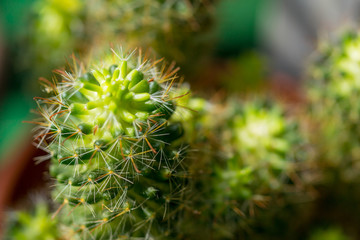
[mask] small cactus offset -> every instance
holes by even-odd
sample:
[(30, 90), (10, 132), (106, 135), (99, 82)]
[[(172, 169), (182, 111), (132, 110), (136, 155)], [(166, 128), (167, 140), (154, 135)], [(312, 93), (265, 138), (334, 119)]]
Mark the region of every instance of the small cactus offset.
[(39, 112), (42, 116), (38, 123), (36, 141), (52, 154), (50, 173), (56, 180), (56, 186), (53, 192), (53, 197), (60, 205), (54, 216), (59, 217), (68, 237), (86, 239), (112, 239), (138, 237), (149, 239), (163, 239), (172, 236), (172, 220), (176, 218), (183, 205), (187, 189), (187, 172), (184, 163), (184, 145), (179, 140), (183, 134), (181, 123), (171, 120), (180, 96), (176, 95), (176, 69), (156, 66), (162, 61), (152, 61), (144, 59), (140, 51), (137, 57), (135, 51), (127, 55), (113, 51), (112, 55), (106, 56), (103, 62), (86, 69), (83, 65), (75, 65), (71, 71), (58, 71), (60, 79), (53, 82), (46, 81), (46, 90), (52, 95), (48, 98), (36, 98)]

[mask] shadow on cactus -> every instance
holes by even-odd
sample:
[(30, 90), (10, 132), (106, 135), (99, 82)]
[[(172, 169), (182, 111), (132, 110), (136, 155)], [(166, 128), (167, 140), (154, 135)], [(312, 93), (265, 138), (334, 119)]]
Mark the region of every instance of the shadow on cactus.
[(59, 79), (52, 81), (42, 80), (50, 97), (46, 98), (36, 98), (39, 113), (41, 117), (37, 122), (35, 141), (52, 156), (50, 174), (57, 180), (52, 196), (60, 205), (53, 217), (59, 217), (67, 237), (77, 238), (115, 239), (123, 237), (140, 237), (148, 239), (161, 239), (172, 236), (173, 220), (178, 219), (182, 208), (186, 204), (185, 197), (188, 191), (188, 175), (185, 163), (185, 146), (182, 140), (183, 128), (180, 122), (171, 119), (177, 106), (177, 101), (183, 96), (174, 94), (177, 90), (176, 73), (179, 69), (167, 68), (165, 64), (158, 66), (162, 60), (151, 61), (142, 55), (141, 51), (125, 54), (120, 50), (104, 57), (103, 61), (85, 68), (83, 64), (76, 64), (65, 70), (58, 70)]

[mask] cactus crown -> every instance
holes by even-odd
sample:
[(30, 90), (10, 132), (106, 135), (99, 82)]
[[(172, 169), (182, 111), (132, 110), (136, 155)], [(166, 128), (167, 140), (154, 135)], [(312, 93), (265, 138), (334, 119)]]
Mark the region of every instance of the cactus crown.
[[(46, 148), (52, 155), (51, 175), (56, 178), (57, 184), (53, 196), (62, 203), (56, 213), (63, 212), (63, 208), (68, 208), (68, 214), (62, 214), (63, 222), (71, 225), (78, 232), (104, 238), (122, 235), (131, 236), (151, 236), (162, 237), (169, 234), (167, 221), (174, 217), (178, 205), (184, 197), (186, 170), (183, 163), (183, 146), (174, 142), (184, 134), (181, 124), (170, 120), (179, 97), (174, 95), (176, 69), (155, 66), (161, 61), (149, 61), (142, 57), (141, 51), (136, 59), (135, 51), (126, 56), (113, 50), (113, 55), (109, 56), (100, 64), (87, 71), (81, 66), (73, 66), (73, 72), (65, 71), (58, 71), (62, 81), (51, 83), (45, 80), (47, 90), (54, 95), (49, 98), (36, 98), (41, 116), (36, 140)], [(103, 225), (112, 225), (105, 231)]]
[(173, 103), (169, 100), (169, 90), (160, 85), (170, 79), (163, 78), (166, 76), (160, 76), (144, 62), (137, 66), (133, 65), (127, 60), (120, 57), (118, 64), (114, 64), (107, 68), (94, 69), (91, 73), (86, 73), (73, 81), (73, 76), (63, 75), (64, 78), (69, 80), (72, 90), (69, 90), (67, 85), (62, 92), (62, 98), (68, 102), (68, 111), (80, 121), (86, 121), (86, 123), (78, 125), (83, 134), (89, 134), (93, 126), (98, 125), (97, 136), (112, 136), (114, 137), (125, 134), (129, 136), (138, 136), (142, 130), (141, 124), (151, 118), (160, 117), (164, 119), (168, 119), (174, 109)]

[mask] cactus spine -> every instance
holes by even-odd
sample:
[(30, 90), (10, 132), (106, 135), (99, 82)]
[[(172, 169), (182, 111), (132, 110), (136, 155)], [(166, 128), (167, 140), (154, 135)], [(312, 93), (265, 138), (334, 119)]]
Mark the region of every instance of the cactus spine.
[(70, 238), (116, 239), (122, 237), (142, 237), (146, 239), (161, 239), (171, 235), (171, 220), (175, 218), (182, 205), (186, 189), (186, 177), (187, 173), (184, 163), (183, 146), (179, 140), (184, 132), (181, 124), (170, 119), (174, 112), (177, 99), (182, 96), (174, 96), (176, 69), (155, 66), (161, 61), (149, 61), (142, 57), (140, 52), (137, 59), (134, 52), (127, 55), (113, 51), (112, 55), (106, 57), (102, 63), (91, 67), (92, 71), (81, 66), (74, 66), (73, 71), (58, 71), (61, 79), (52, 83), (45, 80), (48, 92), (52, 95), (48, 98), (37, 98), (39, 113), (43, 116), (39, 121), (38, 133), (35, 140), (52, 154), (50, 173), (56, 180), (56, 186), (53, 192), (53, 198), (61, 204), (55, 214), (59, 216)]

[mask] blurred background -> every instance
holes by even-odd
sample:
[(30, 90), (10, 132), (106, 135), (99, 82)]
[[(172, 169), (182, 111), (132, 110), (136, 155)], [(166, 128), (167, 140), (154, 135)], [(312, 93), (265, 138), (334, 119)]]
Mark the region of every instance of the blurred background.
[[(41, 96), (40, 77), (51, 79), (53, 70), (64, 66), (72, 54), (83, 59), (100, 51), (102, 47), (117, 45), (119, 42), (129, 48), (136, 47), (150, 48), (160, 56), (165, 56), (168, 62), (175, 61), (181, 66), (181, 73), (192, 86), (195, 92), (209, 99), (217, 94), (240, 93), (269, 90), (290, 102), (302, 101), (301, 85), (303, 81), (306, 64), (320, 37), (324, 36), (329, 37), (342, 28), (357, 26), (360, 19), (360, 0), (225, 0), (181, 1), (59, 0), (1, 0), (0, 5), (0, 173), (2, 177), (0, 184), (0, 211), (11, 208), (23, 203), (23, 199), (44, 188), (47, 177), (43, 172), (47, 169), (46, 162), (35, 164), (34, 157), (44, 154), (31, 144), (31, 130), (34, 126), (25, 122), (34, 119), (31, 109), (36, 108), (33, 96)], [(132, 18), (138, 11), (142, 11), (143, 20)], [(162, 2), (170, 2), (165, 8)], [(205, 95), (204, 86), (207, 90)]]

